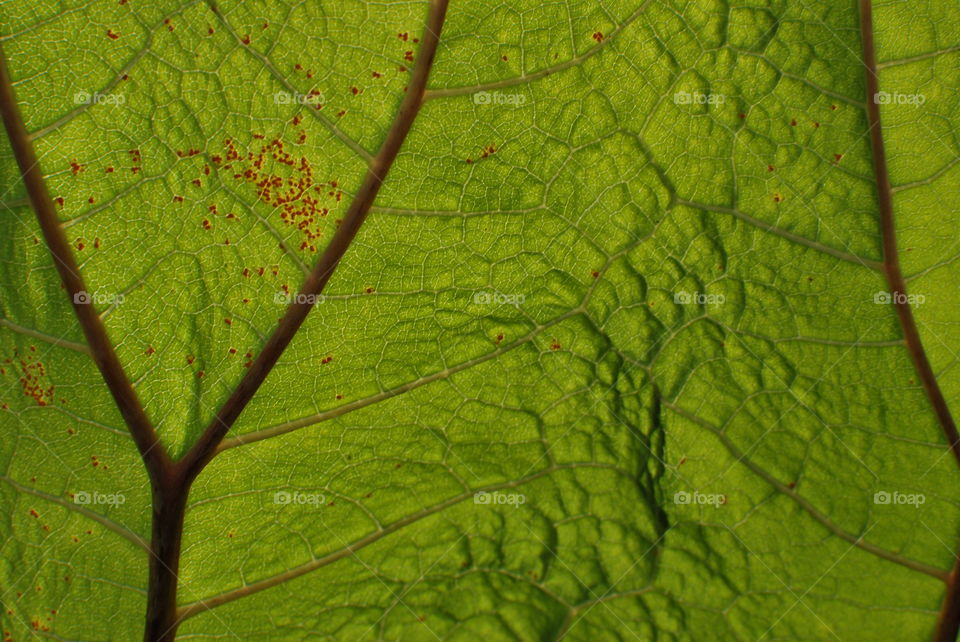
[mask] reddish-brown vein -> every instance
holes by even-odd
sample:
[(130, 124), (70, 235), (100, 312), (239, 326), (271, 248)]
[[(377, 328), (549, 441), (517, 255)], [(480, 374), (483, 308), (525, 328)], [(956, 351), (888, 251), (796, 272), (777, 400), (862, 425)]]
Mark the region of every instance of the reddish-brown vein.
[(92, 304), (81, 302), (80, 294), (88, 291), (59, 220), (17, 103), (5, 56), (0, 47), (0, 109), (7, 134), (27, 192), (55, 266), (68, 294), (94, 360), (144, 460), (151, 478), (159, 478), (171, 462), (124, 371), (100, 317)]
[[(878, 197), (883, 251), (883, 264), (898, 319), (903, 330), (905, 343), (923, 387), (955, 458), (960, 465), (960, 434), (925, 351), (906, 293), (906, 286), (899, 262), (892, 193), (886, 159), (879, 103), (875, 98), (879, 91), (872, 13), (872, 0), (860, 0), (860, 22), (864, 61), (866, 69), (867, 111)], [(934, 637), (937, 642), (955, 642), (960, 625), (960, 556), (946, 580), (947, 589)]]
[[(188, 495), (192, 482), (216, 453), (219, 443), (261, 385), (306, 318), (313, 305), (300, 302), (317, 298), (313, 296), (302, 296), (290, 307), (240, 383), (190, 450), (177, 463), (170, 460), (125, 374), (100, 319), (91, 305), (73, 304), (93, 355), (142, 455), (150, 475), (153, 494), (152, 538), (144, 639), (148, 642), (172, 642), (181, 618), (176, 609), (176, 601), (182, 533)], [(371, 160), (363, 182), (333, 239), (305, 280), (300, 292), (304, 295), (319, 295), (360, 229), (424, 101), (424, 95), (447, 10), (448, 0), (432, 0), (419, 51), (403, 101), (379, 151)], [(16, 101), (3, 54), (0, 49), (0, 107), (13, 150), (46, 241), (71, 300), (86, 289), (49, 194)]]
[(381, 147), (369, 164), (365, 177), (336, 233), (301, 287), (300, 294), (288, 308), (284, 316), (239, 384), (218, 412), (197, 442), (177, 465), (188, 479), (195, 477), (215, 454), (218, 445), (263, 382), (310, 312), (317, 297), (326, 285), (366, 218), (383, 182), (424, 102), (424, 94), (447, 10), (448, 0), (433, 0), (409, 84), (398, 113)]

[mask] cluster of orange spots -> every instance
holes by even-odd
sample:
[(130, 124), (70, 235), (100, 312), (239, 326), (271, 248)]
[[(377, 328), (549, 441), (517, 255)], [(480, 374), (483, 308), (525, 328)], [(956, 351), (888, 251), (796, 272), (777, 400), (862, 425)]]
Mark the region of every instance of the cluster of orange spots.
[[(315, 182), (311, 164), (305, 156), (296, 157), (287, 151), (284, 141), (275, 138), (260, 147), (259, 152), (249, 152), (244, 156), (239, 152), (232, 139), (224, 140), (227, 161), (239, 161), (237, 169), (233, 175), (236, 180), (254, 185), (258, 199), (272, 208), (280, 210), (280, 217), (285, 224), (297, 227), (304, 234), (299, 250), (317, 251), (316, 241), (324, 236), (319, 222), (329, 214), (330, 207), (323, 204), (326, 195), (338, 202), (342, 199), (342, 192), (338, 189), (336, 180), (325, 184)], [(303, 144), (306, 140), (306, 131), (300, 130), (296, 143)], [(216, 155), (212, 160), (219, 164), (223, 159)], [(231, 167), (232, 163), (223, 167)]]
[[(31, 627), (34, 631), (49, 632), (51, 631), (50, 627), (42, 622), (38, 617), (32, 618), (30, 623)], [(52, 618), (47, 617), (47, 621), (52, 621)]]
[[(18, 350), (14, 349), (15, 358), (6, 358), (5, 363), (18, 366), (20, 371), (19, 383), (25, 396), (30, 397), (39, 406), (46, 406), (54, 402), (55, 386), (51, 385), (45, 387), (46, 367), (41, 361), (32, 359), (28, 357), (21, 357)], [(30, 345), (30, 352), (36, 353), (36, 347)], [(0, 368), (0, 374), (6, 374), (6, 368)]]
[(136, 174), (141, 171), (141, 166), (142, 162), (141, 153), (138, 149), (133, 149), (128, 152), (131, 156), (133, 167), (131, 167), (132, 173)]
[(186, 151), (180, 150), (176, 150), (176, 154), (179, 158), (190, 157), (200, 154), (200, 150), (194, 149), (192, 148)]
[(321, 364), (326, 364), (331, 362), (333, 358), (333, 357), (328, 355), (321, 360)]
[(376, 71), (372, 71), (372, 77), (375, 78), (382, 78), (382, 73)]
[(594, 32), (591, 37), (598, 43), (602, 43), (604, 39), (604, 35), (600, 32)]
[(404, 52), (404, 60), (408, 61), (409, 62), (413, 62), (414, 60), (414, 56), (413, 51), (409, 50)]
[[(294, 64), (294, 69), (297, 71), (304, 71), (304, 67), (299, 63)], [(305, 74), (308, 79), (312, 79), (313, 77), (313, 71), (311, 70), (306, 70)]]
[(109, 38), (113, 40), (116, 40), (120, 38), (120, 34), (116, 32), (115, 33), (112, 29), (108, 29), (106, 33)]
[(557, 351), (561, 349), (561, 345), (558, 340), (554, 339), (550, 345), (551, 346), (549, 346), (552, 351)]
[(102, 466), (102, 470), (109, 470), (109, 466), (100, 462), (97, 455), (91, 455), (91, 465), (96, 468)]
[(167, 25), (168, 31), (172, 32), (175, 28), (173, 24), (171, 23), (171, 19), (167, 17), (164, 21), (164, 24)]
[[(486, 158), (495, 153), (496, 153), (496, 149), (494, 145), (487, 145), (481, 152), (480, 157), (481, 159)], [(466, 163), (470, 164), (474, 163), (473, 157), (465, 159)]]
[(778, 193), (774, 193), (773, 198), (774, 202), (777, 203), (783, 202), (784, 198), (782, 194)]
[(79, 163), (76, 159), (72, 159), (70, 163), (72, 175), (76, 176), (85, 169), (83, 165)]
[(110, 166), (109, 166), (105, 168), (105, 173), (114, 173), (114, 167)]

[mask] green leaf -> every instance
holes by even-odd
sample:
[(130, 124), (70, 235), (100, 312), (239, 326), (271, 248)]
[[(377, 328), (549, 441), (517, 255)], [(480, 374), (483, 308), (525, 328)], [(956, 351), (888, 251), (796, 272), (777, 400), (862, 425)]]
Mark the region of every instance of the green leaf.
[[(960, 206), (960, 8), (952, 1), (677, 0), (453, 2), (447, 12), (433, 66), (423, 56), (441, 0), (410, 2), (10, 2), (0, 7), (0, 41), (19, 110), (0, 100), (8, 132), (0, 149), (0, 602), (4, 639), (138, 640), (145, 631), (154, 512), (189, 490), (177, 571), (178, 637), (255, 640), (821, 640), (955, 639), (960, 615), (956, 578), (960, 499), (953, 413), (960, 402), (957, 235)], [(197, 455), (243, 379), (255, 378), (292, 299), (317, 303), (234, 423), (209, 462)], [(95, 320), (78, 321), (74, 311), (95, 310), (148, 421), (142, 426), (105, 379)], [(90, 297), (74, 306), (53, 230), (41, 230), (45, 202), (52, 203)], [(326, 286), (295, 296), (352, 223), (363, 223)], [(49, 197), (25, 184), (20, 143), (34, 149)], [(415, 89), (420, 67), (430, 76), (421, 107)], [(194, 483), (160, 473), (198, 471)], [(19, 117), (30, 139), (13, 134)]]

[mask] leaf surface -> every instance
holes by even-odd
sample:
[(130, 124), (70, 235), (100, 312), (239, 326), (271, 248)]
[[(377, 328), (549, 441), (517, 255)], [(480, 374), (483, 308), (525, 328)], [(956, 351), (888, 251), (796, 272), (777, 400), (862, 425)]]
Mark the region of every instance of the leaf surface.
[[(182, 638), (387, 640), (920, 639), (933, 635), (958, 545), (957, 466), (889, 296), (880, 211), (884, 192), (873, 156), (861, 21), (856, 2), (489, 2), (451, 5), (424, 104), (360, 232), (309, 317), (191, 490), (179, 574)], [(3, 3), (0, 36), (21, 111), (82, 273), (130, 380), (171, 457), (186, 454), (244, 375), (344, 216), (402, 103), (428, 9), (426, 2), (12, 2)], [(67, 639), (138, 639), (143, 628), (151, 505), (150, 480), (72, 314), (5, 138), (0, 156), (0, 367), (1, 620), (14, 641), (41, 631)], [(920, 338), (949, 411), (960, 403), (958, 281), (960, 10), (947, 0), (873, 4), (873, 31), (880, 89), (893, 97), (880, 108), (899, 258)]]

